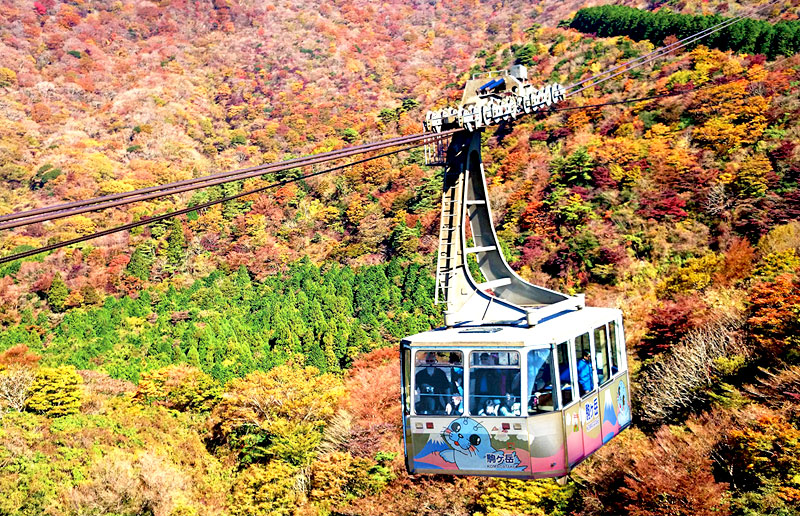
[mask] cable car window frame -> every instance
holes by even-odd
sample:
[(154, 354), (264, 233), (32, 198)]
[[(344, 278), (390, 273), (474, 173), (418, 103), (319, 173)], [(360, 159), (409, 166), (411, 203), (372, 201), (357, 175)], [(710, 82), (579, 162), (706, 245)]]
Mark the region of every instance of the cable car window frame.
[(404, 411), (406, 415), (410, 415), (412, 407), (411, 400), (411, 375), (411, 349), (406, 347), (401, 350), (402, 356), (402, 361), (403, 363), (401, 371), (403, 376), (403, 390), (402, 394)]
[[(460, 349), (442, 349), (426, 347), (422, 348), (414, 348), (413, 362), (412, 387), (412, 391), (414, 398), (412, 405), (414, 416), (459, 416), (464, 414), (463, 397), (461, 403), (461, 411), (451, 410), (448, 414), (447, 409), (448, 405), (452, 406), (454, 401), (451, 390), (454, 383), (453, 374), (456, 367), (461, 367), (462, 392), (464, 389), (464, 384), (466, 373), (464, 366), (464, 351)], [(440, 410), (434, 410), (429, 413), (418, 411), (418, 404), (422, 399), (422, 392), (418, 392), (417, 380), (416, 378), (417, 374), (429, 366), (425, 365), (420, 366), (418, 362), (418, 358), (420, 354), (425, 357), (431, 353), (439, 357), (445, 356), (449, 357), (447, 362), (437, 360), (437, 365), (431, 366), (445, 371), (443, 371), (447, 380), (447, 392), (437, 394), (446, 400)], [(449, 360), (453, 353), (457, 353), (461, 360), (460, 364), (451, 362)], [(435, 395), (438, 393), (427, 393), (426, 394)]]
[[(597, 390), (597, 370), (594, 358), (593, 343), (593, 338), (592, 331), (586, 331), (571, 339), (574, 353), (576, 377), (575, 380), (578, 384), (579, 399), (585, 399)], [(578, 366), (582, 358), (585, 348), (583, 344), (581, 346), (581, 354), (578, 353), (578, 347), (579, 341), (586, 335), (586, 342), (590, 359), (592, 373), (591, 377), (592, 387), (584, 392), (580, 383), (580, 379), (578, 373)]]
[[(611, 373), (612, 378), (617, 376), (623, 369), (620, 357), (620, 351), (621, 347), (619, 345), (617, 327), (617, 320), (612, 320), (607, 323), (608, 329), (608, 339), (610, 348), (609, 353), (611, 360)], [(613, 371), (616, 367), (616, 372)]]
[[(607, 327), (607, 322), (593, 329), (592, 335), (595, 340), (595, 352), (594, 359), (599, 388), (601, 388), (611, 382), (613, 378), (609, 357), (609, 346), (608, 348), (609, 339)], [(598, 332), (600, 331), (605, 340), (601, 349), (599, 348), (599, 344), (597, 341)], [(600, 381), (600, 374), (601, 370), (600, 361), (601, 357), (604, 362), (603, 373), (604, 377), (602, 381)]]
[[(555, 377), (557, 378), (558, 394), (559, 410), (565, 410), (574, 404), (579, 402), (581, 396), (575, 396), (574, 393), (578, 392), (577, 379), (574, 355), (574, 346), (570, 344), (572, 339), (567, 340), (554, 345), (555, 361), (559, 366), (559, 374)], [(569, 389), (571, 396), (570, 401), (565, 403), (563, 399), (564, 386), (561, 383), (561, 364), (560, 357), (562, 356), (559, 350), (562, 346), (564, 347), (567, 368), (570, 382)]]
[[(529, 349), (526, 355), (526, 378), (527, 380), (525, 392), (527, 393), (527, 416), (537, 416), (542, 414), (546, 414), (558, 411), (560, 406), (560, 397), (556, 391), (558, 384), (554, 381), (555, 375), (555, 345), (551, 343), (550, 347), (542, 348)], [(548, 409), (541, 409), (540, 407), (549, 405), (542, 405), (539, 397), (534, 397), (535, 380), (549, 361), (550, 377), (550, 392), (552, 404), (552, 408)], [(540, 366), (535, 375), (531, 375), (531, 355), (536, 352), (543, 352), (549, 351), (549, 360), (547, 358)], [(539, 408), (538, 410), (532, 409), (532, 404)], [(544, 387), (548, 387), (546, 383)]]
[[(521, 356), (519, 349), (485, 348), (483, 349), (476, 349), (469, 352), (469, 359), (465, 368), (467, 375), (466, 398), (468, 402), (465, 410), (473, 417), (522, 417), (522, 403), (521, 399), (522, 387), (522, 379)], [(518, 405), (517, 410), (520, 414), (504, 415), (499, 414), (505, 395), (499, 394), (475, 394), (472, 380), (474, 374), (478, 382), (476, 371), (485, 369), (516, 369), (516, 375), (519, 375), (520, 380), (517, 386), (518, 394), (511, 393), (515, 400), (511, 407)], [(516, 364), (480, 364), (480, 357), (485, 353), (491, 356), (506, 352), (509, 363), (511, 355), (516, 357)], [(501, 403), (495, 406), (496, 414), (480, 414), (481, 409), (485, 407), (485, 401), (481, 403), (477, 396), (489, 398), (493, 397)], [(513, 381), (515, 374), (510, 377), (506, 377), (505, 381), (513, 389)], [(478, 365), (473, 365), (473, 356), (478, 356)], [(501, 385), (498, 377), (498, 387), (502, 389), (506, 387)], [(511, 389), (506, 389), (507, 395)]]

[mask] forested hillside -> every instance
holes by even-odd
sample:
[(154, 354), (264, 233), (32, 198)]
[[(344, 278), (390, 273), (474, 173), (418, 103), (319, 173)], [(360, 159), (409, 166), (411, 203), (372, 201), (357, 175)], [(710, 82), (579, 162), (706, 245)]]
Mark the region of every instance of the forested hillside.
[[(401, 457), (398, 338), (442, 324), (433, 302), (433, 257), (437, 244), (441, 175), (424, 164), (421, 151), (386, 158), (70, 248), (0, 266), (0, 514), (224, 515), (317, 514), (791, 515), (800, 511), (800, 159), (800, 59), (791, 47), (717, 47), (706, 41), (585, 91), (553, 111), (485, 131), (483, 155), (498, 232), (512, 266), (526, 279), (561, 291), (586, 293), (588, 304), (623, 309), (633, 383), (634, 425), (576, 470), (569, 484), (464, 478), (408, 478)], [(654, 36), (621, 22), (604, 34), (615, 7), (588, 25), (572, 17), (582, 2), (259, 2), (244, 0), (198, 2), (0, 1), (0, 214), (229, 170), (421, 131), (424, 110), (457, 103), (467, 74), (525, 63), (534, 83), (573, 82), (649, 52), (659, 43), (684, 34), (665, 22)], [(292, 171), (105, 212), (81, 215), (0, 233), (0, 254), (5, 255), (256, 187), (300, 172)], [(743, 7), (737, 2), (649, 2), (657, 20), (699, 21), (691, 16), (729, 16)], [(771, 23), (796, 24), (798, 7), (783, 1), (760, 14)], [(660, 99), (579, 109), (583, 106), (668, 94)]]

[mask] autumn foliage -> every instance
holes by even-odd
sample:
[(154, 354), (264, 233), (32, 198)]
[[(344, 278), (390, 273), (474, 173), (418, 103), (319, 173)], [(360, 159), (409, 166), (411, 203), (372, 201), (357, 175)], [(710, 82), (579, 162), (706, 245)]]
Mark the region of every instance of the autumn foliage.
[[(519, 514), (624, 515), (797, 513), (798, 339), (800, 228), (799, 69), (795, 51), (798, 8), (784, 3), (763, 12), (764, 22), (748, 21), (579, 93), (555, 109), (483, 131), (482, 157), (498, 234), (507, 259), (525, 280), (573, 294), (585, 293), (589, 304), (623, 308), (635, 425), (575, 469), (576, 483), (558, 484), (469, 478), (411, 478), (404, 472), (397, 340), (442, 324), (442, 307), (434, 305), (433, 263), (440, 226), (441, 174), (415, 149), (64, 249), (0, 265), (0, 514), (147, 514), (173, 516), (244, 514)], [(737, 2), (652, 2), (647, 13), (606, 5), (588, 26), (586, 11), (557, 28), (583, 5), (575, 2), (255, 2), (242, 0), (133, 2), (0, 0), (3, 16), (0, 38), (0, 214), (142, 188), (420, 132), (425, 110), (457, 104), (468, 76), (524, 63), (533, 83), (571, 84), (638, 57), (718, 19), (751, 7)], [(8, 255), (300, 176), (312, 170), (290, 170), (129, 206), (3, 231), (0, 255)]]

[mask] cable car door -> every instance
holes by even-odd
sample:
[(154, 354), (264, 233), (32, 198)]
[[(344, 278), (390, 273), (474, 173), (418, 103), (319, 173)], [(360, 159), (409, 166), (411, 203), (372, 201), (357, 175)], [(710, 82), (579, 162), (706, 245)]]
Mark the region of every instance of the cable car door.
[(597, 331), (584, 334), (583, 337), (591, 339), (590, 350), (590, 356), (592, 383), (592, 392), (584, 395), (581, 402), (582, 411), (581, 416), (583, 428), (584, 453), (588, 456), (602, 446), (601, 423), (600, 403), (599, 402), (600, 396), (599, 385), (601, 378), (599, 374), (598, 367), (596, 344)]
[(578, 395), (575, 366), (574, 349), (570, 342), (566, 341), (557, 345), (556, 350), (559, 373), (558, 377), (561, 403), (563, 416), (564, 439), (566, 450), (566, 459), (570, 467), (584, 458), (582, 423), (580, 418), (581, 404)]
[(592, 331), (587, 331), (574, 338), (571, 348), (576, 366), (578, 388), (577, 392), (580, 396), (580, 409), (578, 414), (580, 422), (582, 436), (584, 457), (589, 455), (599, 448), (602, 444), (600, 425), (599, 397), (597, 388), (598, 380), (593, 342), (591, 336)]

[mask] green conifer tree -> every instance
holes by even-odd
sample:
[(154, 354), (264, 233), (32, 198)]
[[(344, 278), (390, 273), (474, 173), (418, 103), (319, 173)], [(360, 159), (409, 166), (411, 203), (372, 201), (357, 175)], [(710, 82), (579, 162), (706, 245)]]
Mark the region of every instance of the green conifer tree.
[(191, 366), (199, 368), (200, 366), (200, 357), (196, 346), (192, 345), (187, 354), (187, 361)]
[(306, 358), (306, 365), (315, 367), (324, 373), (328, 371), (328, 364), (324, 353), (318, 340), (312, 343), (312, 344)]
[(65, 302), (69, 294), (69, 290), (67, 286), (64, 282), (59, 272), (57, 272), (53, 278), (50, 288), (47, 293), (47, 299), (53, 311), (60, 312), (64, 310), (65, 306)]
[(167, 258), (167, 262), (171, 267), (178, 268), (183, 264), (185, 257), (184, 249), (186, 244), (181, 221), (176, 218), (173, 223), (168, 241)]
[(144, 281), (149, 280), (151, 268), (153, 260), (152, 254), (141, 245), (136, 248), (126, 269), (128, 274)]

